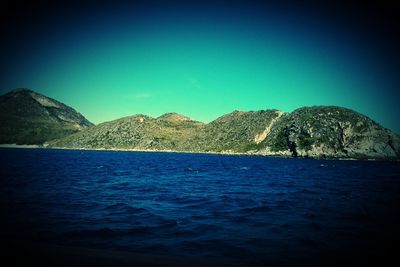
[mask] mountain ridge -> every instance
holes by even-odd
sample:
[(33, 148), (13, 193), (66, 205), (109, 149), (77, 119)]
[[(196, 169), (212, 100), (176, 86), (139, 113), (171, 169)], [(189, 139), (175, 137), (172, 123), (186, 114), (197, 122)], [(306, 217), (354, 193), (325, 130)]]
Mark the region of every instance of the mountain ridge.
[[(10, 110), (32, 123), (26, 125), (34, 128), (43, 123), (42, 119), (46, 122), (50, 122), (70, 127), (80, 121), (79, 127), (75, 127), (74, 131), (68, 128), (58, 135), (42, 136), (40, 145), (51, 148), (92, 149), (104, 149), (190, 152), (221, 153), (278, 156), (325, 158), (390, 159), (400, 159), (400, 136), (385, 128), (366, 116), (350, 109), (336, 106), (320, 106), (302, 107), (290, 112), (285, 112), (275, 109), (252, 111), (235, 111), (221, 116), (208, 123), (196, 121), (184, 115), (173, 112), (163, 114), (155, 118), (142, 114), (133, 115), (94, 125), (89, 122), (78, 112), (62, 103), (29, 90), (18, 89), (0, 97), (0, 108), (4, 113), (0, 119), (4, 119), (5, 114)], [(32, 114), (23, 113), (18, 107), (12, 107), (11, 103), (5, 104), (4, 96), (13, 96), (17, 94), (29, 95), (28, 102), (34, 106), (33, 111), (40, 113), (34, 116), (34, 122), (29, 121)], [(3, 123), (0, 136), (4, 137), (7, 133), (3, 128), (12, 128), (12, 123), (8, 120), (9, 125)], [(26, 142), (27, 145), (35, 142)], [(72, 112), (59, 112), (59, 110)]]
[[(188, 120), (173, 122), (141, 115), (135, 115), (103, 123), (102, 126), (107, 125), (107, 132), (113, 128), (113, 135), (98, 135), (106, 130), (95, 127), (87, 130), (95, 133), (85, 135), (85, 131), (48, 143), (49, 147), (92, 149), (113, 149), (151, 151), (169, 151), (241, 154), (324, 158), (391, 159), (400, 158), (400, 140), (399, 136), (367, 117), (350, 109), (334, 106), (313, 106), (300, 108), (288, 113), (277, 110), (245, 111), (236, 111), (223, 115), (208, 123), (204, 123)], [(130, 125), (121, 126), (121, 120), (133, 120)], [(132, 130), (130, 135), (120, 138), (128, 129)]]
[(18, 88), (0, 96), (0, 143), (31, 144), (39, 144), (49, 140), (63, 137), (76, 132), (93, 125), (84, 116), (74, 109), (56, 100), (43, 95), (26, 88)]

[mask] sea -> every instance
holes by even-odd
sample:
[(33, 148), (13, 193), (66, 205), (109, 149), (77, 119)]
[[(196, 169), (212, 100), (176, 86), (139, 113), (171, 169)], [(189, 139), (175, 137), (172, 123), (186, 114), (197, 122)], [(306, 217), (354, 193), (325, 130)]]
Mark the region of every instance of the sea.
[(19, 148), (0, 148), (0, 236), (3, 246), (15, 240), (66, 247), (74, 247), (162, 256), (174, 257), (194, 262), (200, 260), (235, 266), (323, 266), (336, 263), (367, 263), (374, 259), (376, 263), (397, 255), (400, 241), (400, 162), (387, 161), (321, 160), (316, 159), (181, 153), (70, 150)]

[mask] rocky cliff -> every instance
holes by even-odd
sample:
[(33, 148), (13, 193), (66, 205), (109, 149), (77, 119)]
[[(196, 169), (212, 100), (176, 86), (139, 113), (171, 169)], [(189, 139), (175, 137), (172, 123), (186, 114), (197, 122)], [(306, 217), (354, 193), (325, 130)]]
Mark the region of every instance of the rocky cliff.
[(0, 97), (0, 144), (41, 144), (46, 141), (66, 136), (84, 129), (92, 125), (89, 121), (78, 112), (72, 108), (62, 103), (27, 89), (16, 89)]

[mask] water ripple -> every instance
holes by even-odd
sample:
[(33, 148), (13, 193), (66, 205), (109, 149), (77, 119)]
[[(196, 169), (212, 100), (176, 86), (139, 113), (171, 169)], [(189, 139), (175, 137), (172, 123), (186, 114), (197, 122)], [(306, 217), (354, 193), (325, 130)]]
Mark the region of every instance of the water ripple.
[(52, 243), (183, 256), (206, 258), (231, 259), (235, 262), (280, 265), (284, 265), (288, 262), (302, 262), (306, 256), (312, 257), (339, 252), (367, 249), (375, 252), (384, 251), (386, 240), (399, 240), (400, 217), (398, 211), (400, 188), (400, 165), (395, 162), (325, 161), (314, 160), (170, 153), (142, 153), (87, 151), (32, 150), (17, 150), (1, 149), (0, 205), (1, 209), (0, 236), (6, 238), (35, 239)]

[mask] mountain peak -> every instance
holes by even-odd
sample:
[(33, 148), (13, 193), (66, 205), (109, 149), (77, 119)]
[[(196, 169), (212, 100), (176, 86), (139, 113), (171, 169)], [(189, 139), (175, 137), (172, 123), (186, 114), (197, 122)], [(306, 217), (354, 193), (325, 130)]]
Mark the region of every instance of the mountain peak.
[(34, 92), (33, 90), (26, 88), (17, 88), (9, 92), (12, 93), (29, 93)]
[(61, 109), (67, 109), (69, 108), (65, 105), (53, 99), (36, 92), (30, 89), (24, 88), (18, 88), (9, 92), (6, 96), (10, 96), (16, 98), (22, 97), (23, 98), (31, 98), (39, 104), (44, 107), (54, 108)]
[(158, 117), (157, 119), (172, 122), (178, 122), (187, 121), (191, 121), (193, 120), (188, 117), (177, 113), (171, 112), (170, 113), (166, 113)]
[(74, 109), (58, 101), (35, 92), (26, 88), (18, 88), (0, 96), (0, 143), (35, 144), (39, 144), (49, 140), (62, 137), (81, 130), (92, 125), (87, 119)]

